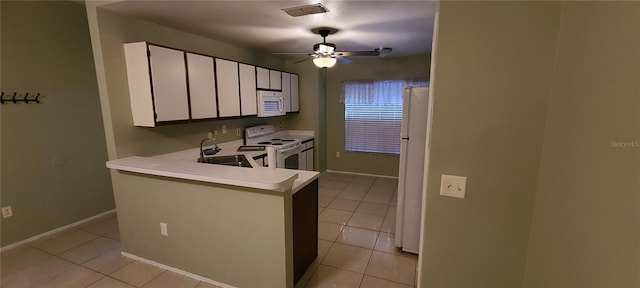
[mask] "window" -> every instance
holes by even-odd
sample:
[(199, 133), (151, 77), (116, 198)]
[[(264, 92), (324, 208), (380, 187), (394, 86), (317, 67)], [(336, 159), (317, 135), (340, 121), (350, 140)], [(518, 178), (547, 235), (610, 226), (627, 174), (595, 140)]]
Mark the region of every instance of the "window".
[(343, 101), (345, 105), (345, 150), (350, 151), (396, 154), (400, 154), (400, 134), (402, 122), (402, 95), (404, 86), (428, 86), (428, 81), (396, 80), (382, 80), (378, 81), (344, 81)]

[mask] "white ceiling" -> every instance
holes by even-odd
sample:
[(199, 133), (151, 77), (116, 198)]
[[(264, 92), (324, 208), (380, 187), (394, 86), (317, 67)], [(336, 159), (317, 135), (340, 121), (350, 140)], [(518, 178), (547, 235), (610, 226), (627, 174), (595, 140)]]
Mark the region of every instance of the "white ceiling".
[[(199, 1), (166, 1), (126, 0), (102, 7), (116, 12), (132, 16), (184, 31), (205, 36), (229, 43), (270, 53), (283, 52), (312, 52), (313, 44), (321, 42), (322, 38), (309, 31), (313, 28), (325, 26), (340, 29), (338, 33), (329, 36), (327, 42), (335, 43), (339, 51), (373, 50), (378, 47), (393, 47), (392, 56), (423, 54), (431, 52), (431, 45), (434, 15), (438, 8), (438, 1), (409, 1), (310, 0), (302, 1), (221, 1), (217, 0)], [(292, 18), (280, 9), (321, 2), (330, 12)]]

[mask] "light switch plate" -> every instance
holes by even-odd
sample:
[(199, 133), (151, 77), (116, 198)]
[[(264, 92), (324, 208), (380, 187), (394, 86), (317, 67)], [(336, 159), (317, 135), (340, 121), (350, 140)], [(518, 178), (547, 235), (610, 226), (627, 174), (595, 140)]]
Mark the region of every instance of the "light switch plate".
[(465, 198), (466, 186), (467, 177), (442, 174), (441, 181), (440, 191), (440, 195), (464, 199)]
[(161, 235), (166, 236), (168, 236), (168, 233), (167, 228), (168, 228), (166, 223), (160, 222), (161, 234)]

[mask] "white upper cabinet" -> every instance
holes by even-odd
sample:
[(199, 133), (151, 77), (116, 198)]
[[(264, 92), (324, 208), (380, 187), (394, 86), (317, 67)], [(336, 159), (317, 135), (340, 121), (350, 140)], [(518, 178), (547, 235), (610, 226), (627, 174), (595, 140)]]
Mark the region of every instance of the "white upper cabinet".
[(191, 119), (200, 119), (213, 118), (217, 117), (216, 91), (215, 86), (214, 63), (214, 59), (211, 57), (191, 53), (187, 53), (187, 65), (191, 115)]
[(240, 96), (241, 108), (241, 116), (253, 115), (257, 115), (256, 80), (256, 68), (255, 66), (239, 63), (239, 70)]
[(256, 69), (257, 81), (257, 88), (260, 89), (270, 89), (270, 74), (269, 69), (266, 69), (261, 67), (257, 67)]
[(272, 70), (260, 67), (256, 67), (257, 89), (278, 90), (283, 90), (282, 81), (282, 71)]
[(270, 75), (270, 89), (275, 90), (281, 90), (282, 88), (282, 84), (281, 71), (271, 70), (269, 71)]
[(238, 64), (237, 62), (221, 59), (215, 59), (216, 65), (217, 86), (218, 90), (217, 90), (219, 109), (219, 117), (227, 117), (240, 116), (240, 94), (238, 68)]
[(153, 97), (150, 84), (151, 80), (151, 76), (149, 72), (149, 61), (147, 45), (144, 41), (137, 43), (130, 43), (124, 44), (124, 48), (129, 88), (129, 93), (134, 126), (155, 127), (155, 113), (153, 103)]
[(282, 72), (282, 95), (284, 98), (285, 111), (287, 112), (291, 112), (291, 85), (290, 87), (291, 74), (284, 72)]
[(299, 94), (298, 81), (299, 79), (297, 74), (291, 74), (290, 77), (290, 84), (291, 90), (290, 94), (291, 102), (291, 112), (298, 112), (300, 111), (299, 104)]
[(151, 45), (149, 45), (150, 57), (151, 75), (153, 90), (153, 96), (157, 122), (183, 120), (189, 120), (188, 98), (187, 94), (186, 73), (184, 62), (184, 52), (177, 50)]
[(254, 66), (237, 62), (160, 46), (144, 42), (124, 43), (125, 57), (133, 122), (135, 126), (154, 127), (161, 122), (180, 121), (195, 119), (209, 119), (221, 117), (253, 116), (258, 114), (257, 93), (259, 89), (282, 91), (286, 112), (299, 112), (298, 89), (298, 75)]
[(124, 44), (125, 56), (133, 121), (135, 126), (154, 127), (157, 122), (168, 121), (189, 120), (189, 113), (185, 65), (184, 60), (184, 52), (178, 50), (151, 45), (144, 42)]

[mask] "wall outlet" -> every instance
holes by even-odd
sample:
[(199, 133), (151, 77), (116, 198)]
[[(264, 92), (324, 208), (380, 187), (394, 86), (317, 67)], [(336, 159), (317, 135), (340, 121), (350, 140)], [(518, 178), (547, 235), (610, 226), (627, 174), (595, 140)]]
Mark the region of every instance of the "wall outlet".
[(340, 158), (341, 156), (340, 152), (336, 152), (336, 158)]
[(214, 137), (218, 135), (218, 130), (215, 130), (213, 131)]
[(446, 175), (442, 174), (441, 178), (440, 195), (464, 199), (465, 198), (466, 186), (467, 177), (460, 176)]
[(214, 138), (213, 132), (208, 132), (208, 136), (206, 137), (210, 138)]
[(8, 218), (13, 216), (12, 208), (11, 206), (1, 207), (2, 217), (4, 218)]
[(161, 234), (161, 235), (166, 236), (168, 236), (167, 224), (162, 222), (160, 222)]
[(241, 130), (242, 129), (238, 128), (236, 130), (236, 136), (241, 136)]
[(225, 134), (227, 133), (227, 126), (226, 125), (222, 125), (222, 133)]

